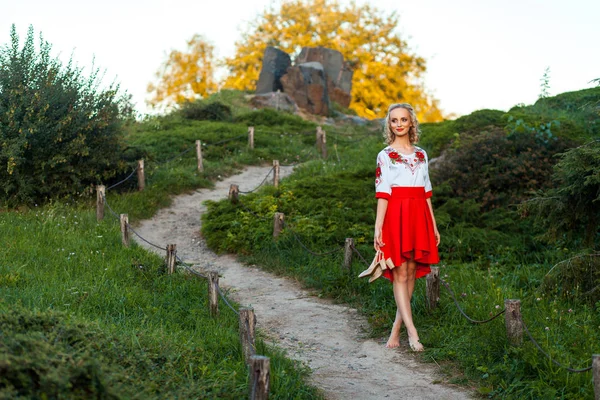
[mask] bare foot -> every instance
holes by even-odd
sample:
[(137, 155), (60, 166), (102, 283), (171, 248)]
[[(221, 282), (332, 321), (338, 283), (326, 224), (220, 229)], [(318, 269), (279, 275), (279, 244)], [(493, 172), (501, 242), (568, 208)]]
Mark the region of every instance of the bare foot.
[(400, 335), (401, 321), (398, 323), (394, 322), (390, 336), (387, 343), (386, 344), (386, 348), (394, 348), (399, 347), (400, 343), (399, 339)]
[(409, 345), (412, 351), (417, 352), (419, 352), (424, 351), (424, 347), (420, 342), (418, 338), (414, 339), (410, 336), (409, 335), (408, 342), (409, 340)]

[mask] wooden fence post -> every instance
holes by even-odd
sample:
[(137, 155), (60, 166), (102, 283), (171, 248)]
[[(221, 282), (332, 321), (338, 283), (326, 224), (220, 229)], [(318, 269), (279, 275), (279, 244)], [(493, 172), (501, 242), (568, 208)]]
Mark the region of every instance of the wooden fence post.
[(322, 131), (323, 133), (321, 126), (317, 126), (316, 131), (316, 144), (317, 150), (320, 154), (322, 151), (322, 141), (321, 139), (322, 135)]
[(201, 146), (201, 142), (200, 140), (196, 140), (195, 144), (196, 144), (197, 164), (198, 173), (199, 172), (203, 172), (204, 168), (203, 167), (203, 162)]
[(273, 183), (274, 187), (278, 187), (279, 180), (280, 174), (280, 168), (279, 161), (277, 160), (273, 160), (273, 166), (274, 172)]
[(274, 214), (274, 220), (273, 237), (277, 239), (283, 227), (284, 219), (284, 213), (280, 213), (278, 212)]
[(430, 310), (436, 309), (440, 296), (440, 286), (439, 271), (439, 267), (431, 267), (431, 271), (426, 277), (426, 285), (427, 305)]
[(250, 357), (255, 354), (254, 342), (256, 321), (254, 312), (253, 308), (246, 307), (242, 307), (239, 311), (239, 326), (240, 340), (244, 357), (246, 363), (249, 363)]
[(326, 135), (326, 131), (322, 130), (321, 139), (321, 155), (323, 159), (327, 159), (328, 154), (327, 154)]
[(166, 261), (167, 267), (167, 274), (171, 274), (175, 272), (176, 258), (176, 244), (168, 244), (166, 249), (167, 255)]
[(352, 260), (353, 254), (354, 242), (353, 238), (346, 238), (345, 241), (344, 263), (344, 267), (345, 267), (347, 271), (351, 271)]
[(210, 271), (208, 274), (208, 289), (209, 301), (210, 315), (217, 317), (219, 312), (218, 307), (218, 289), (217, 289), (219, 281), (219, 277), (218, 272), (214, 271)]
[(593, 380), (595, 397), (593, 397), (597, 400), (600, 400), (600, 354), (593, 354), (592, 357), (592, 364)]
[(254, 149), (254, 126), (253, 128), (252, 126), (248, 128), (248, 145), (250, 149)]
[(138, 189), (139, 191), (143, 191), (145, 187), (145, 183), (144, 164), (144, 160), (142, 160), (144, 159), (138, 160), (137, 172), (138, 182)]
[(521, 317), (520, 306), (520, 300), (516, 299), (505, 299), (505, 321), (508, 341), (513, 345), (518, 346), (522, 344), (523, 338), (523, 325)]
[(104, 206), (105, 202), (104, 198), (105, 194), (105, 186), (103, 185), (98, 185), (97, 187), (96, 185), (97, 197), (97, 210), (96, 214), (97, 218), (97, 221), (100, 221), (104, 219)]
[(233, 204), (235, 204), (238, 202), (239, 190), (239, 186), (234, 184), (231, 184), (230, 187), (228, 197)]
[(128, 226), (128, 214), (120, 214), (120, 225), (122, 236), (122, 243), (125, 247), (129, 247), (130, 245), (130, 240)]
[(249, 384), (250, 392), (250, 400), (268, 400), (270, 381), (270, 360), (268, 357), (255, 355), (250, 357), (250, 380)]

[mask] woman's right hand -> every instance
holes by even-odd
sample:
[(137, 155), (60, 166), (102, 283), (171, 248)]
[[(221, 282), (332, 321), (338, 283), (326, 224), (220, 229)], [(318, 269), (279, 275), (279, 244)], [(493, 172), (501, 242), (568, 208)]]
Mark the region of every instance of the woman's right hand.
[(374, 235), (374, 249), (377, 251), (381, 250), (380, 249), (381, 246), (382, 248), (385, 244), (382, 240), (382, 233), (380, 228), (375, 228)]

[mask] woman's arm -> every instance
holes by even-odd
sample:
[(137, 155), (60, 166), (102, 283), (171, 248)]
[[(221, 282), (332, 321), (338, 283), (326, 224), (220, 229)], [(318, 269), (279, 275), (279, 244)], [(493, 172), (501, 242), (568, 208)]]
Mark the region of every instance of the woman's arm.
[(434, 233), (436, 240), (436, 245), (439, 246), (440, 240), (440, 235), (437, 226), (434, 214), (432, 205), (431, 198), (427, 198), (426, 200), (430, 211), (433, 222), (434, 229)]
[(383, 198), (377, 198), (377, 209), (375, 226), (374, 239), (374, 246), (375, 250), (380, 250), (378, 249), (386, 244), (382, 240), (382, 229), (383, 223), (387, 209), (388, 204), (388, 200)]

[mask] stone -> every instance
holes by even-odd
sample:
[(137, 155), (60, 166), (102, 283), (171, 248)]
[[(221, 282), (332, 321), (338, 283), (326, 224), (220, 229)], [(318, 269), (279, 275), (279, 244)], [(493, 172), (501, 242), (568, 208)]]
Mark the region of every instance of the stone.
[(278, 91), (276, 92), (272, 92), (261, 94), (257, 94), (250, 99), (250, 104), (257, 108), (272, 108), (278, 110), (288, 111), (294, 113), (299, 109), (295, 101), (288, 94)]
[(260, 94), (275, 92), (283, 89), (280, 79), (286, 73), (287, 68), (291, 66), (291, 59), (289, 55), (283, 51), (274, 47), (270, 46), (264, 50), (262, 65), (255, 93)]
[(285, 92), (293, 98), (298, 107), (310, 113), (327, 116), (329, 112), (329, 99), (326, 73), (321, 64), (317, 62), (307, 62), (287, 68), (287, 73), (281, 77), (281, 82)]
[(353, 71), (344, 60), (342, 55), (339, 51), (322, 47), (304, 47), (296, 59), (296, 64), (300, 64), (310, 62), (320, 62), (326, 74), (328, 86), (328, 92), (330, 100), (334, 101), (342, 106), (347, 108), (350, 104), (351, 100), (351, 95)]

